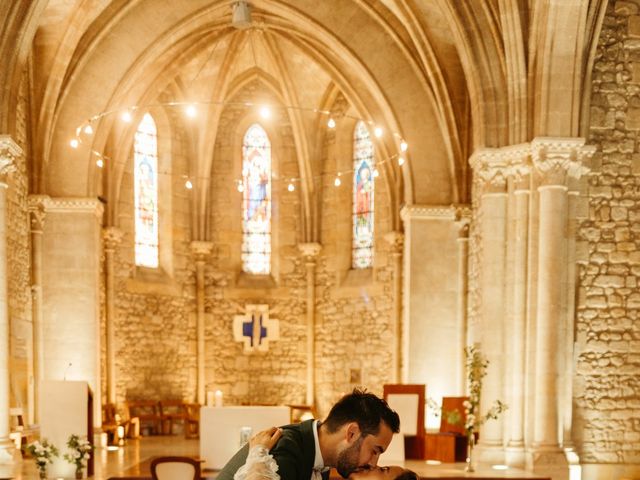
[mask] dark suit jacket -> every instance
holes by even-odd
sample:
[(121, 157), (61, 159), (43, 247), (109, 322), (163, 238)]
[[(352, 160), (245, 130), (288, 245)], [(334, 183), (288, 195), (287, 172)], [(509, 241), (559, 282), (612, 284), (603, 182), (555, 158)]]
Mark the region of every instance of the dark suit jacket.
[[(284, 426), (282, 436), (275, 447), (270, 452), (279, 466), (278, 473), (282, 480), (310, 480), (315, 458), (315, 444), (313, 432), (313, 420), (308, 420), (298, 424)], [(245, 462), (248, 455), (248, 443), (239, 450), (217, 475), (216, 480), (232, 480), (235, 473)], [(329, 477), (327, 472), (322, 474), (325, 480)]]

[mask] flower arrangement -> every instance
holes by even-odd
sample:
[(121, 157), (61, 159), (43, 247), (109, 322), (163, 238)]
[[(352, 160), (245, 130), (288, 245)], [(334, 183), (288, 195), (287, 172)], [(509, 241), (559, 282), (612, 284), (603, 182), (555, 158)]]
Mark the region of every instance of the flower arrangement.
[(46, 440), (41, 441), (43, 442), (36, 441), (27, 446), (27, 451), (35, 460), (39, 473), (40, 478), (46, 478), (46, 473), (47, 465), (53, 463), (53, 459), (58, 456), (59, 453), (57, 448)]
[(74, 464), (76, 469), (76, 478), (82, 478), (83, 469), (85, 468), (90, 457), (90, 454), (94, 447), (88, 440), (80, 438), (78, 435), (72, 434), (67, 441), (67, 446), (70, 452), (65, 454), (64, 457), (68, 462)]

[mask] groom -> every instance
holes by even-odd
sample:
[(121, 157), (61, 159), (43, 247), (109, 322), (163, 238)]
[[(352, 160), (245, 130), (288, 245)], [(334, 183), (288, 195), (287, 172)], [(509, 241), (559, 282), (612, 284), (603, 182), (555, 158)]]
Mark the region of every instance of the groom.
[[(323, 480), (328, 479), (330, 467), (335, 467), (340, 475), (345, 478), (358, 468), (368, 466), (376, 466), (380, 455), (385, 451), (391, 441), (393, 434), (399, 432), (399, 416), (385, 401), (370, 393), (355, 388), (352, 393), (345, 395), (334, 405), (325, 421), (308, 420), (299, 424), (284, 426), (282, 436), (270, 453), (278, 464), (278, 473), (282, 480), (307, 480), (318, 479), (321, 473)], [(232, 480), (235, 473), (246, 461), (249, 446), (245, 444), (217, 475), (216, 480)]]

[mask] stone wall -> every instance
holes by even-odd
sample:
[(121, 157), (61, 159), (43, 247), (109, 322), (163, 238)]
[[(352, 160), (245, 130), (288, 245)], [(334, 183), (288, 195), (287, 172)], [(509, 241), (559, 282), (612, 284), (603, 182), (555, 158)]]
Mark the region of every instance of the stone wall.
[(25, 70), (21, 84), (18, 104), (16, 134), (15, 139), (25, 154), (18, 159), (15, 172), (9, 178), (7, 193), (7, 224), (8, 306), (11, 337), (10, 341), (11, 349), (10, 355), (11, 361), (11, 406), (22, 407), (27, 414), (30, 359), (32, 339), (32, 327), (30, 263), (30, 231), (27, 204), (28, 189), (27, 158), (29, 154), (27, 125), (29, 105), (28, 100), (28, 77)]
[(590, 140), (598, 149), (589, 178), (589, 217), (580, 224), (579, 236), (588, 246), (588, 261), (580, 267), (579, 276), (580, 292), (577, 311), (577, 354), (574, 429), (582, 461), (586, 463), (640, 463), (640, 333), (640, 290), (638, 284), (640, 269), (640, 145), (638, 138), (640, 127), (640, 1), (618, 1), (609, 3), (600, 37), (593, 74)]

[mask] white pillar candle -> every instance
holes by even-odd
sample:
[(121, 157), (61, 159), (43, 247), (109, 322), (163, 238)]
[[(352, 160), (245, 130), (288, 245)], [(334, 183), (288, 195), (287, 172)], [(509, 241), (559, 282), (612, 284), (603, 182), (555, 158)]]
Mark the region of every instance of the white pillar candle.
[(222, 407), (223, 405), (223, 392), (220, 390), (216, 390), (215, 393), (215, 407)]
[(208, 391), (206, 395), (206, 406), (211, 407), (214, 405), (214, 392), (210, 391)]

